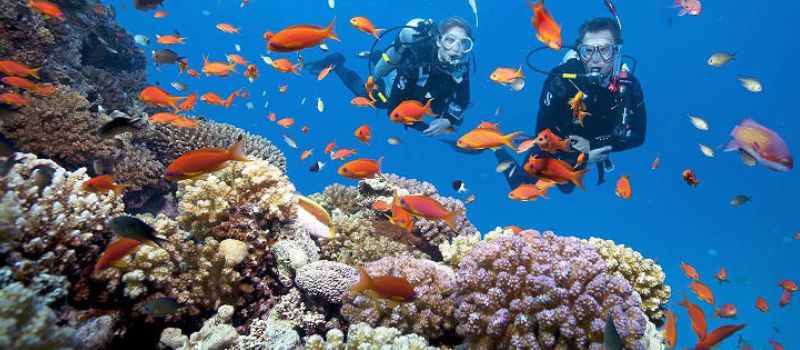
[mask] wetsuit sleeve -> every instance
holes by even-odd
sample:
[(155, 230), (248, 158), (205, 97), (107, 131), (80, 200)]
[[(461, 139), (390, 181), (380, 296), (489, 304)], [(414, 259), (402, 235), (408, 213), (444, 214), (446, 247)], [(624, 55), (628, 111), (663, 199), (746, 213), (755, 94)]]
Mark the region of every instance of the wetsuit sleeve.
[(611, 143), (614, 152), (622, 151), (637, 147), (643, 144), (646, 136), (647, 114), (644, 102), (643, 92), (638, 80), (634, 80), (634, 83), (632, 87), (631, 94), (628, 104), (631, 135), (626, 141), (616, 140)]
[(539, 107), (536, 124), (535, 135), (543, 130), (548, 128), (557, 133), (559, 133), (560, 128), (566, 119), (568, 122), (570, 118), (565, 118), (564, 115), (568, 109), (567, 104), (568, 98), (568, 88), (565, 84), (565, 80), (558, 77), (549, 77), (545, 82), (539, 101)]

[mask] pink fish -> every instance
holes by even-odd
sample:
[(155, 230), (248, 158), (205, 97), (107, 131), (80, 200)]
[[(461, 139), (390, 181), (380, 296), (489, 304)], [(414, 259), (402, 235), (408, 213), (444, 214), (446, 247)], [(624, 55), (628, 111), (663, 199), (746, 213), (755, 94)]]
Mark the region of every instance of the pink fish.
[(697, 0), (676, 0), (672, 8), (676, 8), (680, 7), (681, 9), (677, 15), (682, 16), (688, 14), (692, 16), (696, 16), (700, 14), (702, 9), (701, 1)]
[(733, 151), (737, 150), (761, 164), (771, 169), (778, 171), (788, 171), (792, 169), (793, 163), (791, 152), (783, 139), (775, 132), (763, 126), (751, 118), (747, 118), (734, 128), (731, 134), (733, 139), (729, 142), (725, 151)]

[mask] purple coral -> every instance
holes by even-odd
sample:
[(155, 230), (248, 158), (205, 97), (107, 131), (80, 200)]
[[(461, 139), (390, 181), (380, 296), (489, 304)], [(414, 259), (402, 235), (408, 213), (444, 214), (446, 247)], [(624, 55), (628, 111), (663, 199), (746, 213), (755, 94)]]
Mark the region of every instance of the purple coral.
[(634, 348), (644, 333), (646, 321), (641, 310), (641, 301), (626, 280), (605, 273), (606, 264), (593, 248), (574, 237), (559, 237), (550, 232), (524, 231), (519, 235), (479, 244), (462, 260), (457, 276), (458, 295), (459, 303), (454, 315), (459, 324), (456, 329), (459, 334), (468, 338), (471, 347), (480, 349), (499, 348), (516, 348), (551, 349), (555, 348), (584, 349), (600, 349), (606, 317), (610, 313), (627, 348)]

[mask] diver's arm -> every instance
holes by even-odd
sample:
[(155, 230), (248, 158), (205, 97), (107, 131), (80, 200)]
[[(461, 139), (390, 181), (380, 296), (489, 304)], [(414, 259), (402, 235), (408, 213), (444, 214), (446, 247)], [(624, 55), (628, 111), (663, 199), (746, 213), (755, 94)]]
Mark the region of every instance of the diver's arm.
[[(537, 134), (545, 129), (552, 129), (550, 130), (557, 133), (561, 132), (559, 126), (565, 119), (563, 116), (569, 108), (567, 104), (568, 98), (568, 92), (565, 80), (559, 77), (550, 77), (545, 82), (539, 101), (539, 108), (537, 116), (536, 129)], [(560, 136), (565, 137), (568, 135), (561, 135)]]
[(395, 69), (395, 65), (399, 62), (402, 57), (402, 54), (400, 50), (395, 50), (395, 47), (390, 47), (385, 53), (389, 60), (388, 62), (382, 57), (378, 62), (375, 67), (374, 73), (377, 80), (384, 77), (388, 74)]
[(617, 140), (612, 142), (613, 152), (617, 152), (626, 150), (637, 147), (643, 144), (646, 136), (647, 116), (646, 108), (644, 103), (643, 92), (638, 80), (634, 80), (634, 83), (630, 92), (632, 94), (630, 99), (629, 108), (630, 112), (629, 116), (631, 132), (631, 136), (624, 143)]
[(460, 126), (463, 122), (463, 116), (470, 103), (470, 87), (469, 74), (466, 73), (462, 81), (457, 85), (454, 98), (446, 110), (442, 113), (442, 117), (447, 118), (452, 126)]

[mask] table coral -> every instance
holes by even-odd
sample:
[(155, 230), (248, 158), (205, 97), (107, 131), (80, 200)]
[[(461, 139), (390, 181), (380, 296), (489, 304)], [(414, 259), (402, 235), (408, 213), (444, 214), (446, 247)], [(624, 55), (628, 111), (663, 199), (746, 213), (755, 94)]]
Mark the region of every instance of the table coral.
[(638, 252), (623, 245), (619, 245), (612, 241), (592, 237), (587, 241), (605, 261), (607, 266), (607, 272), (627, 280), (642, 299), (642, 309), (652, 322), (659, 324), (664, 316), (663, 312), (665, 304), (669, 301), (671, 294), (671, 287), (665, 284), (666, 275), (660, 265), (651, 259), (646, 259)]
[(628, 282), (605, 272), (605, 263), (592, 247), (576, 238), (557, 236), (550, 232), (524, 231), (517, 236), (498, 239), (491, 243), (480, 243), (464, 257), (457, 272), (458, 306), (454, 314), (458, 322), (457, 333), (466, 337), (471, 347), (479, 349), (502, 348), (592, 349), (599, 350), (602, 344), (605, 321), (610, 314), (627, 348), (635, 348), (644, 334), (647, 321), (641, 310), (641, 301)]
[(418, 259), (407, 256), (388, 257), (362, 265), (371, 277), (386, 276), (393, 276), (406, 279), (414, 289), (417, 297), (412, 301), (402, 303), (390, 308), (388, 300), (372, 296), (366, 291), (345, 293), (341, 314), (352, 323), (365, 322), (373, 326), (395, 327), (402, 332), (415, 333), (430, 339), (443, 335), (456, 326), (453, 314), (456, 304), (454, 293), (456, 288), (454, 274), (445, 267), (428, 260)]

